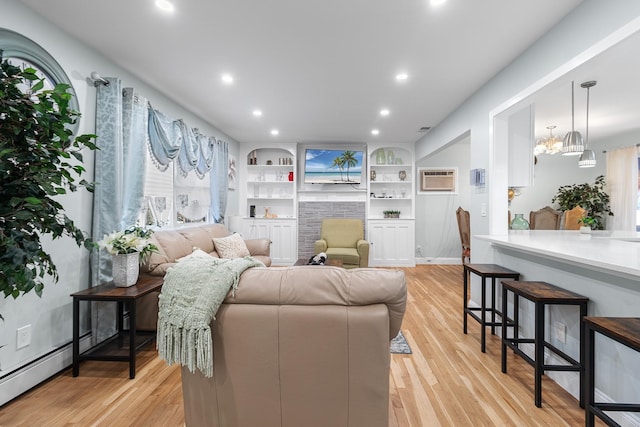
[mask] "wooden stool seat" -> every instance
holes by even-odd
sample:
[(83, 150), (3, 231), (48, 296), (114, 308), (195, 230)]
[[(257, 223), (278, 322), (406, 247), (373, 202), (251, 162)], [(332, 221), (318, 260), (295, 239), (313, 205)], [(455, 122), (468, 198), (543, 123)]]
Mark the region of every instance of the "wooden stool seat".
[[(578, 361), (552, 345), (545, 340), (545, 305), (579, 305), (581, 321), (587, 314), (588, 298), (545, 282), (531, 281), (508, 281), (502, 280), (502, 347), (501, 352), (502, 372), (507, 373), (507, 366), (506, 347), (510, 348), (535, 368), (535, 406), (541, 407), (541, 395), (542, 375), (547, 371), (578, 371), (580, 376), (580, 406), (583, 407), (584, 387), (584, 372), (585, 342), (583, 328), (580, 328), (580, 353)], [(535, 308), (534, 312), (535, 334), (534, 338), (518, 338), (519, 324), (519, 296), (534, 302)], [(545, 348), (564, 359), (570, 365), (550, 365), (544, 364), (544, 352)], [(512, 321), (507, 315), (507, 300), (509, 291), (514, 294), (514, 312)], [(518, 347), (522, 343), (534, 343), (534, 359), (531, 358)], [(513, 327), (513, 338), (507, 338), (507, 327)]]
[(595, 368), (594, 364), (595, 356), (595, 331), (640, 353), (640, 318), (589, 317), (584, 317), (584, 329), (587, 353), (585, 363), (585, 375), (586, 399), (585, 403), (586, 421), (585, 426), (590, 427), (594, 426), (594, 414), (610, 426), (619, 426), (616, 422), (603, 411), (640, 412), (640, 404), (622, 403), (595, 403)]
[[(496, 278), (505, 278), (518, 280), (520, 275), (519, 273), (496, 264), (463, 264), (463, 332), (467, 335), (467, 317), (468, 315), (480, 323), (481, 327), (481, 350), (484, 354), (486, 347), (486, 334), (485, 327), (490, 325), (492, 335), (495, 335), (495, 327), (501, 325), (501, 322), (496, 322), (496, 314), (502, 317), (502, 312), (497, 309), (495, 301)], [(482, 294), (480, 307), (468, 307), (468, 279), (471, 273), (481, 277), (481, 286)], [(491, 307), (487, 307), (486, 300), (486, 279), (491, 277)], [(491, 315), (491, 321), (489, 322), (485, 319), (488, 311)], [(480, 315), (475, 314), (479, 311)]]

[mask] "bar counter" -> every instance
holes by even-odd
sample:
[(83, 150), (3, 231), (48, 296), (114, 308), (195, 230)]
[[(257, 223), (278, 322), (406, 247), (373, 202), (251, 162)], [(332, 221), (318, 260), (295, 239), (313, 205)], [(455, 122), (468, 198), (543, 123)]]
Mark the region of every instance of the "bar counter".
[(582, 234), (576, 231), (534, 230), (511, 230), (508, 235), (476, 235), (475, 238), (490, 242), (493, 247), (500, 248), (505, 248), (515, 251), (522, 252), (584, 268), (623, 277), (632, 280), (640, 280), (640, 233), (628, 232), (594, 231), (590, 234)]

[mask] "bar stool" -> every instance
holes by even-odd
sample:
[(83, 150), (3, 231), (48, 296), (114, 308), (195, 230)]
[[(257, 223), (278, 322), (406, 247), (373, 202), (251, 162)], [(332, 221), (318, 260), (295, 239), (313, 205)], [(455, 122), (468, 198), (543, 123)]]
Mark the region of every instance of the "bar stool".
[(585, 403), (586, 419), (585, 426), (594, 427), (594, 414), (610, 426), (620, 426), (604, 412), (607, 411), (640, 412), (640, 404), (600, 403), (595, 403), (595, 386), (594, 382), (595, 374), (594, 364), (595, 346), (595, 331), (640, 353), (640, 318), (584, 317), (584, 327), (587, 353), (585, 363), (585, 374), (586, 399)]
[[(588, 298), (545, 282), (529, 281), (502, 281), (502, 339), (501, 360), (503, 373), (507, 373), (507, 359), (506, 350), (507, 346), (535, 368), (535, 405), (541, 408), (541, 397), (542, 375), (547, 371), (578, 371), (580, 376), (580, 406), (583, 407), (584, 387), (584, 367), (585, 347), (584, 330), (580, 327), (580, 349), (579, 362), (545, 340), (545, 306), (550, 305), (579, 305), (581, 321), (587, 314)], [(519, 318), (519, 296), (534, 302), (535, 308), (534, 315), (535, 331), (534, 338), (518, 338)], [(563, 359), (570, 365), (544, 365), (544, 351), (545, 347)], [(508, 290), (514, 294), (514, 311), (513, 320), (507, 318), (507, 294)], [(519, 348), (519, 343), (534, 343), (534, 359), (531, 358)], [(513, 338), (507, 338), (507, 327), (513, 327)]]
[[(503, 315), (496, 307), (495, 296), (496, 278), (503, 278), (519, 280), (520, 274), (514, 271), (495, 264), (464, 264), (463, 279), (463, 332), (467, 335), (467, 314), (481, 324), (481, 350), (484, 354), (486, 345), (486, 335), (485, 326), (491, 326), (491, 335), (495, 335), (495, 327), (502, 324), (496, 321), (495, 314)], [(471, 273), (475, 274), (481, 277), (481, 286), (482, 294), (480, 307), (468, 307), (468, 279)], [(491, 277), (491, 307), (487, 309), (486, 300), (486, 279)], [(486, 318), (486, 312), (491, 312), (491, 321), (487, 323)], [(474, 312), (480, 311), (480, 317)]]

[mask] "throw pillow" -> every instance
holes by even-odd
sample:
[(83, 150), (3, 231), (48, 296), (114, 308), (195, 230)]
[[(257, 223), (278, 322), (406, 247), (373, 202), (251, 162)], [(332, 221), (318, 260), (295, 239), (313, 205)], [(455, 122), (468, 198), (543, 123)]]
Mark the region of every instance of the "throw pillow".
[(251, 255), (244, 241), (240, 235), (236, 233), (229, 236), (221, 238), (213, 238), (214, 245), (219, 257), (228, 259), (245, 257)]
[(211, 257), (209, 254), (202, 250), (196, 247), (193, 247), (193, 252), (187, 255), (180, 258), (176, 259), (176, 262), (180, 262), (193, 257), (198, 258)]

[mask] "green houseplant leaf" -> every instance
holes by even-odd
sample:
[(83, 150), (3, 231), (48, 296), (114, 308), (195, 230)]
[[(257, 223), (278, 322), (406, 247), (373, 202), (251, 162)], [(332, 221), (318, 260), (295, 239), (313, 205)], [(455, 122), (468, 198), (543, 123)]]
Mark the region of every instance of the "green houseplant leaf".
[(85, 148), (92, 150), (97, 148), (93, 142), (96, 136), (90, 134), (73, 137), (70, 127), (81, 115), (69, 106), (70, 95), (67, 84), (57, 84), (53, 90), (46, 90), (33, 68), (20, 69), (4, 59), (0, 50), (0, 291), (6, 296), (15, 298), (32, 290), (41, 297), (44, 286), (44, 277), (50, 277), (57, 282), (58, 274), (50, 256), (42, 247), (41, 236), (48, 235), (53, 239), (68, 235), (79, 244), (91, 249), (95, 245), (74, 223), (68, 216), (56, 196), (76, 191), (80, 186), (92, 191), (93, 185), (84, 180), (76, 181), (83, 173), (81, 150)]
[(577, 206), (580, 206), (587, 211), (587, 216), (595, 220), (595, 225), (590, 224), (592, 228), (600, 230), (604, 229), (605, 221), (605, 215), (612, 216), (614, 215), (610, 208), (610, 197), (604, 190), (606, 183), (603, 175), (599, 175), (595, 180), (593, 185), (588, 183), (567, 185), (559, 187), (558, 191), (552, 199), (552, 203), (556, 203), (561, 211), (570, 210)]

